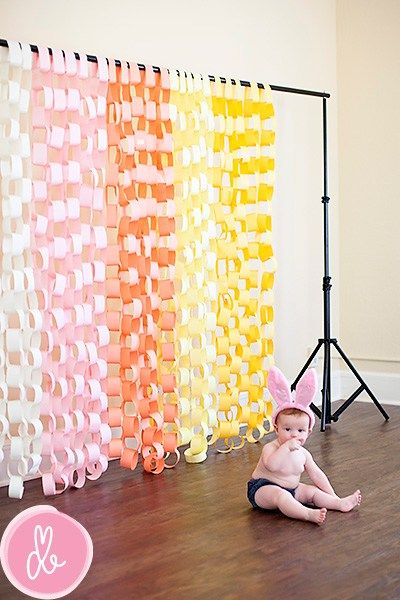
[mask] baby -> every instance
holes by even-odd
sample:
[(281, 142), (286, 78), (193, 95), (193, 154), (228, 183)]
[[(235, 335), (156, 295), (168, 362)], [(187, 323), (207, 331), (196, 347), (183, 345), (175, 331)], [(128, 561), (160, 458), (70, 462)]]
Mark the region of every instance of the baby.
[[(320, 524), (325, 521), (327, 509), (348, 512), (361, 503), (360, 489), (345, 498), (339, 498), (335, 493), (327, 477), (314, 461), (312, 455), (303, 446), (312, 430), (315, 422), (315, 417), (309, 406), (314, 398), (318, 384), (315, 369), (308, 370), (298, 382), (295, 393), (291, 394), (289, 383), (279, 369), (272, 367), (269, 372), (268, 381), (268, 388), (277, 404), (272, 419), (277, 438), (264, 446), (257, 465), (248, 484), (248, 499), (254, 508), (278, 509), (288, 517), (314, 522)], [(314, 485), (300, 484), (300, 476), (305, 469)], [(309, 503), (320, 508), (309, 508), (303, 505)]]

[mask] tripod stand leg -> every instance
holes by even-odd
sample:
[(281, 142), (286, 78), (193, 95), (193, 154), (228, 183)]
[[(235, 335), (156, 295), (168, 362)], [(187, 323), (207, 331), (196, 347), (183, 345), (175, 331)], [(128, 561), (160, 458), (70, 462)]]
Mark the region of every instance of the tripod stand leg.
[(301, 378), (307, 369), (318, 352), (323, 342), (323, 340), (321, 339), (307, 360), (307, 361), (291, 386), (291, 391), (295, 390), (296, 387), (298, 382)]
[[(291, 386), (291, 391), (295, 390), (297, 384), (300, 379), (307, 369), (318, 352), (324, 340), (320, 339), (317, 345), (307, 360), (305, 364), (297, 377)], [(319, 408), (312, 403), (311, 403), (310, 407), (317, 416), (319, 418), (321, 418), (321, 412)]]
[(372, 392), (353, 366), (336, 341), (332, 341), (332, 342), (336, 349), (347, 365), (351, 371), (371, 398), (375, 405), (387, 421), (389, 420), (389, 416), (383, 408)]
[(326, 424), (330, 424), (330, 409), (328, 400), (329, 374), (329, 364), (330, 354), (329, 341), (324, 341), (324, 355), (323, 378), (322, 400), (321, 421), (321, 426), (320, 430), (324, 432), (326, 428)]

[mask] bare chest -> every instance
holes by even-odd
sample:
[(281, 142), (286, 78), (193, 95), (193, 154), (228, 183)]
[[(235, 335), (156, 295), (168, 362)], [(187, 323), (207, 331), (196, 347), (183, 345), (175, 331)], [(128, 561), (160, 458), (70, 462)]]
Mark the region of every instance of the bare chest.
[(281, 472), (285, 474), (292, 475), (300, 476), (303, 472), (305, 467), (306, 457), (304, 452), (300, 449), (301, 450), (296, 450), (290, 453), (287, 461), (283, 467), (281, 468)]

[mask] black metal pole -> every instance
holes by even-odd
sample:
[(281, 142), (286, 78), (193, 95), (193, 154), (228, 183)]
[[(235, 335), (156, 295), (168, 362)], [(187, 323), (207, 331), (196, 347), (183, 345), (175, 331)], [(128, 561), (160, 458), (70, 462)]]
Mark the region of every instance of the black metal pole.
[[(271, 90), (290, 93), (314, 96), (328, 98), (330, 97), (330, 93), (281, 86), (275, 85), (270, 85)], [(236, 81), (238, 80), (231, 79), (231, 83), (234, 85), (239, 84), (245, 87), (250, 87), (251, 82), (243, 80)], [(87, 54), (86, 57), (89, 62), (97, 62), (97, 56)], [(8, 47), (8, 43), (6, 39), (0, 39), (0, 47)], [(38, 45), (29, 44), (32, 52), (38, 53)], [(156, 66), (152, 66), (154, 72), (160, 73), (160, 67)], [(227, 79), (224, 77), (218, 77), (219, 82), (226, 83)], [(140, 63), (137, 63), (140, 70), (145, 70), (146, 66)], [(208, 75), (209, 79), (212, 81), (216, 81), (216, 76), (212, 75)], [(116, 66), (121, 66), (121, 60), (114, 60)], [(258, 88), (264, 89), (265, 85), (261, 83), (257, 83)], [(80, 56), (79, 53), (74, 52), (75, 58), (79, 60)], [(190, 75), (191, 73), (185, 71), (185, 75)], [(52, 54), (52, 49), (48, 48), (50, 54)], [(129, 68), (129, 62), (125, 61), (128, 65)]]
[(324, 221), (324, 278), (323, 282), (324, 298), (324, 338), (330, 340), (330, 276), (329, 272), (330, 268), (329, 253), (329, 219), (328, 206), (330, 198), (328, 196), (328, 184), (327, 151), (327, 111), (326, 100), (324, 97), (323, 102), (323, 193), (324, 191), (322, 199), (324, 211), (323, 217)]
[(331, 396), (330, 365), (330, 343), (331, 333), (330, 310), (330, 294), (331, 286), (330, 267), (329, 244), (329, 209), (328, 182), (328, 154), (327, 150), (328, 144), (327, 137), (327, 105), (326, 98), (323, 98), (323, 195), (322, 199), (323, 207), (324, 235), (324, 261), (323, 294), (324, 298), (323, 302), (324, 306), (323, 310), (324, 314), (324, 354), (323, 377), (321, 430), (325, 431), (325, 426), (331, 422), (331, 411), (330, 400)]

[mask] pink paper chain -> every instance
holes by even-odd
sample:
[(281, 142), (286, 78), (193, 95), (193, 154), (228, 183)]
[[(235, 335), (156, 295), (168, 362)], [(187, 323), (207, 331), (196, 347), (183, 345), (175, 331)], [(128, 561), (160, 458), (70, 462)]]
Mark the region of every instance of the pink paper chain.
[(99, 58), (98, 65), (89, 64), (84, 55), (77, 61), (72, 53), (66, 53), (65, 60), (61, 51), (54, 50), (51, 57), (47, 48), (39, 48), (39, 54), (34, 59), (32, 87), (32, 133), (33, 193), (34, 207), (33, 224), (34, 250), (36, 262), (36, 287), (43, 316), (43, 399), (41, 411), (44, 426), (41, 470), (45, 495), (60, 493), (69, 486), (82, 487), (86, 477), (96, 479), (107, 467), (107, 445), (111, 437), (107, 417), (107, 398), (105, 393), (106, 355), (109, 334), (105, 319), (105, 252), (107, 245), (104, 204), (104, 186), (107, 137), (105, 118), (106, 106), (105, 98), (108, 77), (106, 60)]

